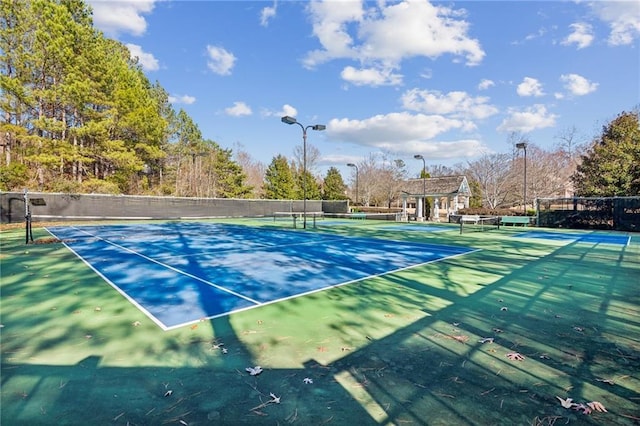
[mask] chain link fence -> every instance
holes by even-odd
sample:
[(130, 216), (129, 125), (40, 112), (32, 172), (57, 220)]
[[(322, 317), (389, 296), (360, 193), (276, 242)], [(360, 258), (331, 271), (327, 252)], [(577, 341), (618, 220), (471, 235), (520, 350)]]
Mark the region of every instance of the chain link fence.
[(640, 197), (610, 197), (604, 198), (582, 197), (558, 198), (553, 199), (547, 198), (537, 200), (537, 224), (542, 227), (579, 229), (592, 229), (626, 231), (640, 231)]

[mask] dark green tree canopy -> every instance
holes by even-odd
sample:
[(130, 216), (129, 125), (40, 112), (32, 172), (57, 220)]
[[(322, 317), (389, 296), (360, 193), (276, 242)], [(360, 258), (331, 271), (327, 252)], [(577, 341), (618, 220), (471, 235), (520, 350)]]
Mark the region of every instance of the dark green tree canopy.
[(83, 0), (0, 0), (0, 151), (3, 161), (0, 165), (0, 190), (28, 187), (65, 192), (98, 192), (155, 193), (194, 196), (244, 196), (247, 192), (243, 174), (231, 159), (230, 152), (203, 138), (198, 127), (183, 110), (176, 114), (169, 102), (167, 92), (157, 83), (151, 84), (125, 45), (118, 41), (107, 38), (93, 27), (91, 8)]
[(340, 173), (337, 168), (331, 167), (327, 172), (324, 181), (322, 196), (322, 200), (342, 200), (347, 198), (345, 193), (346, 189), (346, 186)]
[(294, 178), (291, 169), (287, 160), (283, 155), (275, 156), (267, 169), (265, 175), (265, 198), (270, 199), (295, 199), (295, 189)]
[(576, 195), (581, 196), (609, 197), (618, 196), (635, 196), (640, 195), (640, 110), (633, 112), (623, 112), (603, 128), (602, 134), (595, 140), (586, 155), (582, 156), (582, 162), (578, 165), (576, 173), (572, 177)]
[(302, 170), (296, 170), (295, 176), (295, 185), (294, 198), (299, 199), (303, 199), (306, 193), (306, 199), (314, 199), (316, 200), (321, 199), (321, 189), (319, 184), (316, 179), (308, 169), (304, 174)]

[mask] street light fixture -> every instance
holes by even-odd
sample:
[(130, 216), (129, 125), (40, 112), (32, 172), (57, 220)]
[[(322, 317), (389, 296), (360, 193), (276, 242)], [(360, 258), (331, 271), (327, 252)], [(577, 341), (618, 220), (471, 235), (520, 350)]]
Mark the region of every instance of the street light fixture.
[(356, 196), (356, 200), (355, 204), (358, 205), (358, 179), (359, 171), (357, 165), (353, 163), (348, 163), (346, 166), (355, 168), (356, 172)]
[(423, 164), (422, 178), (423, 182), (423, 195), (421, 213), (422, 220), (424, 221), (426, 216), (425, 214), (426, 200), (426, 164), (425, 159), (422, 155), (418, 154), (414, 155), (414, 159), (417, 159), (422, 160)]
[(527, 177), (527, 143), (525, 142), (520, 142), (515, 145), (517, 149), (523, 149), (524, 153), (524, 175), (523, 196), (523, 211), (526, 216), (526, 199)]
[(296, 124), (300, 126), (302, 130), (303, 134), (303, 228), (306, 229), (306, 198), (307, 200), (306, 191), (306, 150), (307, 130), (310, 128), (317, 131), (321, 131), (326, 129), (326, 126), (319, 124), (306, 126), (306, 127), (297, 121), (296, 118), (289, 116), (283, 116), (281, 119), (282, 122), (289, 125)]

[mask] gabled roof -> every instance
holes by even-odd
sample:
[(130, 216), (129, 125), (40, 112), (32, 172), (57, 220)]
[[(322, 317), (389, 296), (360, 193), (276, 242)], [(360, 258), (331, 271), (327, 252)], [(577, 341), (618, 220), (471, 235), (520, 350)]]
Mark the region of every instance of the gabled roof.
[[(453, 196), (458, 195), (471, 196), (471, 192), (465, 175), (457, 175), (455, 176), (442, 176), (424, 179), (424, 192), (427, 197), (434, 197)], [(416, 179), (410, 179), (406, 181), (402, 189), (403, 196), (414, 197), (422, 197), (423, 193), (423, 179), (418, 178)]]

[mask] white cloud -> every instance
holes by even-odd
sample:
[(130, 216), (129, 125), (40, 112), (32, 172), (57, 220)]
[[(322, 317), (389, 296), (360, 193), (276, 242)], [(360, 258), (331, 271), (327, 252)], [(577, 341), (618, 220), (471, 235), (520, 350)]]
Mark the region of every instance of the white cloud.
[(282, 109), (280, 113), (277, 115), (282, 116), (287, 116), (296, 117), (298, 113), (296, 108), (293, 107), (287, 104), (285, 104)]
[(478, 85), (478, 90), (486, 90), (493, 86), (495, 86), (495, 84), (492, 80), (486, 79), (482, 79)]
[(230, 116), (238, 117), (243, 116), (247, 116), (252, 114), (252, 110), (247, 104), (243, 102), (238, 101), (233, 103), (234, 105), (225, 109), (225, 113)]
[(598, 87), (598, 83), (591, 82), (584, 77), (577, 74), (567, 74), (565, 75), (561, 75), (560, 80), (565, 83), (564, 87), (574, 96), (583, 96), (595, 91)]
[(186, 95), (180, 95), (172, 96), (174, 95), (170, 96), (169, 95), (168, 101), (173, 104), (185, 104), (189, 105), (194, 103), (196, 100), (196, 98), (192, 96)]
[(411, 89), (403, 94), (402, 99), (403, 107), (409, 110), (427, 113), (439, 114), (472, 119), (483, 119), (498, 113), (498, 109), (488, 103), (489, 97), (473, 97), (465, 92), (459, 91), (455, 91), (444, 94), (438, 91)]
[(231, 74), (231, 70), (235, 64), (236, 58), (233, 54), (221, 47), (207, 45), (208, 60), (207, 63), (208, 68), (212, 70), (215, 73), (221, 75), (227, 75)]
[(398, 74), (394, 74), (391, 70), (384, 70), (372, 68), (365, 68), (357, 69), (351, 66), (346, 66), (341, 73), (341, 77), (346, 81), (357, 86), (361, 86), (366, 85), (375, 87), (385, 85), (398, 85), (402, 83), (402, 75)]
[(609, 45), (626, 45), (631, 44), (633, 40), (640, 37), (640, 7), (636, 1), (596, 1), (588, 3), (597, 16), (603, 21), (608, 24), (611, 30), (608, 39)]
[(155, 71), (159, 69), (159, 63), (157, 59), (150, 53), (144, 52), (141, 46), (134, 44), (127, 43), (126, 46), (129, 49), (131, 58), (138, 58), (138, 63), (142, 66), (143, 70), (148, 71)]
[(464, 128), (468, 123), (462, 120), (446, 118), (440, 115), (412, 114), (408, 112), (402, 112), (374, 116), (363, 120), (333, 119), (327, 124), (327, 131), (331, 134), (331, 138), (350, 141), (365, 146), (370, 146), (387, 149), (391, 149), (397, 145), (409, 143), (420, 143), (432, 139), (440, 134), (450, 130)]
[(406, 1), (390, 4), (379, 2), (375, 5), (366, 2), (367, 10), (362, 9), (365, 3), (354, 1), (339, 2), (333, 1), (318, 1), (310, 3), (308, 7), (313, 24), (313, 32), (323, 48), (308, 53), (304, 61), (304, 65), (311, 68), (328, 61), (341, 58), (352, 59), (371, 68), (382, 69), (397, 69), (404, 59), (421, 56), (435, 59), (444, 54), (451, 54), (458, 58), (463, 57), (468, 65), (478, 65), (485, 55), (478, 40), (468, 37), (469, 24), (462, 19), (464, 11), (460, 9), (456, 10), (443, 5), (435, 6), (425, 1)]
[(269, 6), (265, 7), (261, 10), (260, 20), (260, 24), (265, 27), (268, 26), (270, 20), (276, 16), (277, 7), (277, 3), (275, 2), (274, 2), (273, 6)]
[(537, 104), (522, 111), (514, 109), (509, 109), (509, 116), (498, 126), (497, 130), (503, 132), (518, 132), (527, 133), (537, 129), (545, 128), (554, 126), (556, 121), (557, 116), (548, 112), (544, 105)]
[(536, 32), (527, 34), (522, 40), (516, 40), (511, 42), (510, 44), (513, 45), (522, 45), (533, 40), (543, 37), (548, 32), (547, 28), (541, 27), (543, 28), (539, 28)]
[(422, 154), (431, 159), (467, 158), (476, 155), (485, 148), (480, 141), (472, 139), (466, 139), (451, 141), (436, 141), (432, 139), (436, 136), (449, 130), (462, 128), (466, 125), (464, 121), (448, 119), (444, 117), (435, 115), (415, 114), (404, 112), (376, 116), (363, 120), (333, 119), (327, 125), (327, 132), (332, 140), (345, 141), (368, 148), (404, 155)]
[(88, 0), (93, 10), (93, 21), (95, 26), (109, 36), (117, 37), (119, 34), (126, 33), (138, 36), (143, 35), (146, 31), (147, 23), (143, 15), (151, 13), (154, 7), (156, 0), (124, 0), (120, 1)]
[(594, 39), (593, 32), (591, 25), (584, 23), (574, 23), (569, 26), (574, 31), (566, 37), (560, 44), (567, 45), (576, 44), (578, 49), (581, 49), (587, 47), (592, 43)]
[(429, 68), (426, 68), (428, 69), (424, 69), (420, 74), (420, 77), (426, 79), (431, 79), (433, 76), (433, 70)]
[(280, 117), (287, 116), (296, 117), (298, 113), (297, 109), (292, 106), (288, 104), (284, 104), (281, 109), (276, 111), (265, 108), (261, 109), (260, 114), (264, 117)]
[(532, 96), (539, 97), (545, 95), (542, 89), (542, 85), (537, 79), (529, 77), (525, 77), (522, 83), (517, 86), (517, 94), (524, 97), (528, 96)]

